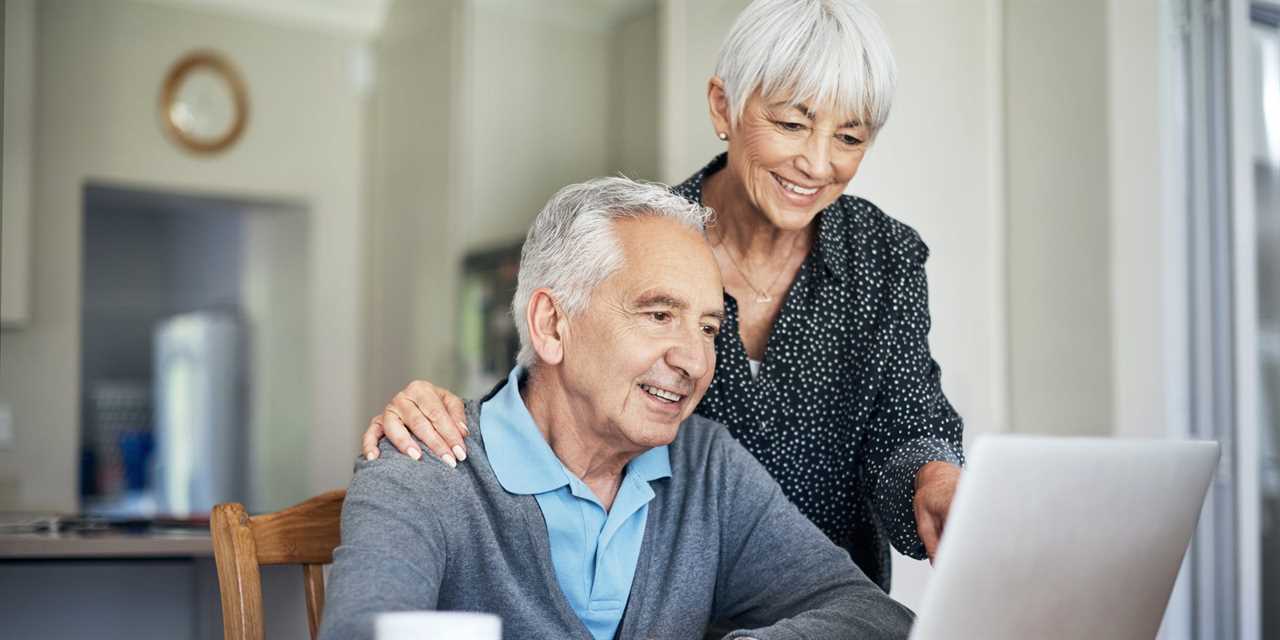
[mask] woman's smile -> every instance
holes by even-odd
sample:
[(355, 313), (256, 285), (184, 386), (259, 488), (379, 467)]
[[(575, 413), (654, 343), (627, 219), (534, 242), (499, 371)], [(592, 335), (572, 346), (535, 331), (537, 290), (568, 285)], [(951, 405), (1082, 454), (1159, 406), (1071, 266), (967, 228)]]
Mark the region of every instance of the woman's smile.
[(776, 173), (770, 172), (780, 192), (786, 201), (798, 207), (811, 207), (819, 200), (819, 196), (822, 190), (822, 186), (808, 187), (787, 180)]

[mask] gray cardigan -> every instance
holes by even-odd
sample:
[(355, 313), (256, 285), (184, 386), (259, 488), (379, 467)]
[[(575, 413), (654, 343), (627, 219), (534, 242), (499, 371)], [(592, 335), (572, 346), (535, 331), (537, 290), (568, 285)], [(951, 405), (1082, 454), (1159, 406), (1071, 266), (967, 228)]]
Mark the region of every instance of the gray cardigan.
[[(673, 476), (651, 482), (654, 492), (630, 597), (616, 639), (701, 638), (711, 627), (732, 629), (725, 638), (793, 639), (906, 638), (913, 614), (874, 585), (851, 560), (792, 505), (763, 467), (721, 425), (695, 415), (684, 422), (669, 449)], [(373, 638), (373, 617), (377, 612), (405, 610), (472, 610), (499, 614), (506, 639), (592, 639), (559, 589), (551, 559), (546, 528), (535, 497), (507, 493), (498, 482), (486, 457), (478, 403), (468, 403), (468, 460), (453, 470), (431, 457), (415, 463), (383, 440), (378, 460), (358, 460), (343, 510), (341, 539), (329, 577), (320, 638), (334, 640)]]

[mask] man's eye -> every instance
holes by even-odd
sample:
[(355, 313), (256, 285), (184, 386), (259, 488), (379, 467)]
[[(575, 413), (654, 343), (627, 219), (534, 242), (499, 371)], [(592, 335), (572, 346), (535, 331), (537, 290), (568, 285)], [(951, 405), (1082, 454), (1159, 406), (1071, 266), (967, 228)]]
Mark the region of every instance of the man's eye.
[(651, 318), (656, 321), (662, 323), (666, 322), (671, 319), (671, 314), (669, 312), (661, 311), (650, 312)]
[(709, 337), (716, 337), (720, 331), (720, 327), (713, 325), (703, 325), (703, 333)]

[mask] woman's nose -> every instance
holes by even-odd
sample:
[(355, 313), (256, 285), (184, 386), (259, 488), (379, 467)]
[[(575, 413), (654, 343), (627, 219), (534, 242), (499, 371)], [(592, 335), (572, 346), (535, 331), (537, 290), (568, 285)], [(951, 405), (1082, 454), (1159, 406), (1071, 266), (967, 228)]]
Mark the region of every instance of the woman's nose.
[(822, 181), (828, 181), (834, 172), (831, 164), (831, 150), (829, 142), (821, 139), (817, 136), (813, 136), (806, 144), (803, 152), (797, 159), (797, 168), (807, 176), (815, 180)]

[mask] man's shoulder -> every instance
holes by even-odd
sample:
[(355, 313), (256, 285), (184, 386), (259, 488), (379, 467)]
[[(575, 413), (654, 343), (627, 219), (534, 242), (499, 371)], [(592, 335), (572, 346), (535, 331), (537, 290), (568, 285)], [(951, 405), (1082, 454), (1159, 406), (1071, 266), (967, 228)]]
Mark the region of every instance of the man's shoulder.
[[(483, 452), (471, 442), (467, 442), (469, 458), (454, 469), (427, 452), (420, 460), (415, 460), (397, 450), (387, 439), (379, 442), (379, 457), (373, 460), (366, 460), (361, 455), (356, 461), (353, 478), (348, 493), (357, 492), (366, 495), (377, 495), (384, 501), (389, 500), (421, 507), (448, 504), (456, 508), (459, 501), (477, 496), (478, 482), (475, 471), (466, 466), (482, 464)], [(422, 443), (417, 442), (421, 451), (429, 451)]]
[(772, 499), (780, 490), (775, 480), (751, 452), (746, 449), (723, 424), (701, 416), (694, 416), (686, 421), (670, 447), (672, 478), (666, 489), (667, 497), (677, 510), (692, 511), (702, 515), (695, 518), (685, 513), (685, 522), (708, 518), (722, 523), (738, 514), (747, 513)]
[(716, 420), (694, 413), (682, 422), (670, 447), (695, 448), (705, 448), (711, 446), (721, 438), (730, 436), (726, 427)]

